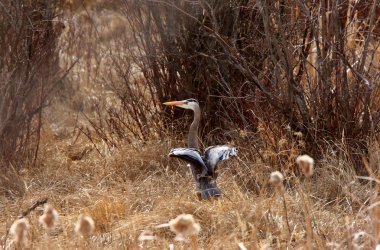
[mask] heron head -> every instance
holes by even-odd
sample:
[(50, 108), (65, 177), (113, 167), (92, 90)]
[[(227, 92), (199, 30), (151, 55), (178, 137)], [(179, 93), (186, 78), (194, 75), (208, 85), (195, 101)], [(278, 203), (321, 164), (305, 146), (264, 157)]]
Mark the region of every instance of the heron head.
[(194, 110), (195, 108), (199, 108), (199, 105), (197, 100), (193, 99), (185, 99), (187, 100), (177, 101), (173, 101), (162, 103), (165, 105), (170, 106), (174, 106), (181, 107), (181, 108)]

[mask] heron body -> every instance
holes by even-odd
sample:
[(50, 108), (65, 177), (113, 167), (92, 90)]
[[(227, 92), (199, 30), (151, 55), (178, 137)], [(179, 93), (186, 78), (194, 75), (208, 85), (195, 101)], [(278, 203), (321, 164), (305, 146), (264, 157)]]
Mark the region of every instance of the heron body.
[(188, 139), (188, 148), (175, 148), (170, 151), (169, 156), (181, 159), (189, 163), (193, 176), (197, 185), (199, 199), (207, 199), (211, 197), (220, 196), (222, 191), (216, 186), (215, 180), (217, 179), (217, 175), (216, 171), (218, 162), (229, 159), (230, 156), (236, 156), (236, 149), (225, 145), (215, 146), (211, 146), (205, 149), (203, 156), (200, 154), (197, 134), (201, 116), (200, 108), (198, 102), (194, 99), (186, 99), (188, 100), (168, 102), (164, 103), (166, 105), (179, 107), (193, 110), (194, 114), (194, 118), (189, 130)]

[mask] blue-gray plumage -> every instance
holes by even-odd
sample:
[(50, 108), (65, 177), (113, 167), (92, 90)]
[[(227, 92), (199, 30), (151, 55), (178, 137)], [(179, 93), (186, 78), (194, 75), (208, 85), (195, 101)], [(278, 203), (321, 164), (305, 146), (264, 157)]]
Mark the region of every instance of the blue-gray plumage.
[(213, 146), (206, 148), (204, 156), (201, 156), (199, 149), (197, 133), (200, 121), (200, 108), (198, 102), (194, 99), (186, 99), (188, 100), (168, 102), (164, 103), (164, 105), (181, 107), (182, 108), (194, 110), (194, 119), (189, 129), (188, 142), (188, 148), (175, 148), (170, 151), (169, 156), (179, 158), (188, 162), (190, 166), (193, 176), (196, 182), (200, 199), (206, 199), (215, 196), (220, 196), (221, 192), (214, 182), (217, 177), (216, 171), (218, 162), (228, 159), (231, 156), (236, 156), (236, 148), (231, 148), (225, 145), (221, 146)]
[(219, 161), (227, 160), (231, 156), (236, 156), (236, 148), (233, 147), (231, 148), (225, 145), (221, 146), (212, 146), (208, 147), (205, 151), (204, 156), (201, 156), (199, 151), (195, 149), (189, 148), (175, 148), (170, 151), (169, 156), (179, 158), (193, 164), (202, 169), (202, 172), (200, 176), (197, 176), (198, 178), (203, 177), (209, 177), (216, 178), (216, 174), (215, 172)]

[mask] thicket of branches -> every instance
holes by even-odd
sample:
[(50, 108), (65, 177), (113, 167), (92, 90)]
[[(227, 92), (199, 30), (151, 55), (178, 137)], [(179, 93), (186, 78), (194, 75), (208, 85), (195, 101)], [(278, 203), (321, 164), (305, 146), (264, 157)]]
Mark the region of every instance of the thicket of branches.
[(20, 1), (6, 0), (0, 2), (0, 181), (2, 188), (7, 189), (8, 185), (16, 185), (14, 182), (17, 175), (15, 172), (26, 166), (32, 165), (38, 151), (39, 137), (41, 125), (41, 112), (59, 82), (57, 58), (55, 51), (56, 38), (64, 27), (61, 23), (52, 24), (55, 17), (55, 1)]
[[(347, 145), (354, 160), (360, 160), (360, 154), (366, 153), (371, 142), (379, 131), (380, 116), (379, 61), (379, 1), (263, 1), (224, 1), (116, 0), (111, 2), (74, 1), (64, 2), (63, 9), (71, 7), (75, 17), (68, 36), (70, 40), (81, 39), (80, 46), (73, 43), (68, 47), (86, 52), (80, 59), (88, 64), (88, 82), (93, 81), (106, 86), (99, 97), (106, 108), (106, 117), (99, 106), (93, 106), (99, 115), (97, 121), (88, 113), (84, 113), (99, 136), (111, 145), (115, 145), (119, 139), (129, 139), (131, 135), (142, 140), (149, 140), (150, 136), (164, 137), (164, 132), (175, 118), (181, 131), (185, 131), (189, 125), (181, 119), (191, 119), (178, 109), (164, 109), (161, 102), (196, 97), (201, 103), (203, 114), (201, 135), (206, 143), (223, 143), (238, 136), (237, 131), (259, 133), (263, 124), (271, 129), (272, 138), (293, 137), (295, 132), (303, 134), (309, 153), (322, 152), (325, 145), (342, 142)], [(36, 155), (41, 124), (41, 111), (63, 75), (58, 73), (56, 38), (62, 28), (53, 21), (58, 2), (39, 1), (27, 4), (20, 1), (2, 1), (0, 7), (0, 61), (1, 65), (0, 98), (0, 151), (3, 164), (13, 165), (16, 170), (32, 162)], [(118, 98), (116, 102), (108, 92), (114, 92)], [(67, 68), (78, 59), (72, 59)], [(110, 24), (99, 27), (100, 22)], [(80, 15), (74, 12), (82, 8)]]
[[(142, 116), (147, 111), (159, 114), (162, 109), (161, 102), (194, 97), (200, 101), (204, 114), (203, 138), (214, 138), (213, 133), (223, 135), (221, 131), (213, 129), (256, 131), (260, 122), (283, 128), (277, 130), (278, 138), (288, 130), (302, 133), (307, 142), (309, 152), (321, 152), (325, 143), (343, 142), (348, 146), (351, 156), (358, 163), (361, 154), (365, 154), (371, 141), (379, 130), (380, 112), (380, 95), (379, 81), (380, 73), (379, 36), (380, 26), (379, 21), (380, 9), (378, 0), (368, 1), (267, 1), (263, 0), (211, 1), (162, 1), (147, 0), (143, 1), (124, 1), (125, 13), (135, 42), (128, 61), (141, 69), (148, 93), (153, 100), (153, 104), (138, 112)], [(175, 110), (174, 114), (167, 112), (167, 116), (181, 117), (182, 111)], [(124, 78), (125, 88), (130, 82), (129, 78)], [(141, 117), (136, 118), (143, 124)], [(128, 95), (124, 99), (132, 97)]]

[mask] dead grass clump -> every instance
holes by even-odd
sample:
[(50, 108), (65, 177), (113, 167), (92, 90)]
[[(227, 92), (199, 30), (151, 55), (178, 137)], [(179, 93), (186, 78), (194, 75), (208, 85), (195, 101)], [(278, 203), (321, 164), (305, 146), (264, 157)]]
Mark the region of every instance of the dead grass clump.
[(11, 163), (7, 164), (9, 166), (6, 166), (0, 159), (0, 195), (17, 196), (21, 196), (24, 194), (25, 190), (25, 186), (24, 182), (19, 174), (13, 167)]
[[(169, 149), (169, 145), (165, 143), (152, 142), (147, 145), (138, 144), (134, 145), (122, 146), (116, 152), (110, 160), (108, 164), (117, 174), (124, 177), (124, 180), (136, 181), (136, 180), (155, 173), (160, 173), (172, 170), (167, 168), (169, 164), (173, 165), (166, 156), (170, 150)], [(187, 169), (184, 166), (182, 169)], [(179, 166), (177, 169), (181, 169)]]
[(9, 230), (10, 235), (12, 235), (14, 243), (16, 246), (17, 247), (22, 247), (20, 248), (27, 246), (28, 242), (28, 232), (30, 228), (30, 225), (27, 219), (25, 218), (20, 218), (22, 219), (17, 219), (12, 225)]
[(71, 160), (75, 161), (76, 160), (81, 160), (86, 154), (92, 150), (93, 150), (93, 147), (91, 145), (81, 146), (73, 145), (69, 145), (67, 150), (68, 154), (68, 156)]
[(126, 217), (127, 210), (125, 200), (121, 198), (117, 197), (109, 198), (105, 197), (98, 200), (95, 203), (88, 211), (91, 216), (96, 222), (97, 229), (102, 233), (107, 232), (111, 229), (113, 224), (119, 220), (127, 218)]
[(360, 208), (364, 204), (369, 195), (368, 188), (368, 183), (363, 183), (358, 179), (355, 171), (350, 162), (344, 159), (340, 159), (335, 157), (327, 157), (319, 162), (319, 167), (316, 171), (310, 186), (306, 187), (310, 193), (314, 196), (331, 203), (328, 204), (345, 203), (350, 207)]
[(259, 158), (263, 163), (276, 169), (280, 169), (285, 174), (292, 172), (297, 172), (293, 163), (300, 154), (306, 149), (306, 145), (305, 140), (303, 133), (299, 132), (295, 132), (290, 129), (290, 127), (285, 127), (278, 126), (271, 121), (265, 122), (261, 120), (258, 124), (258, 131), (255, 136), (260, 139), (258, 148)]

